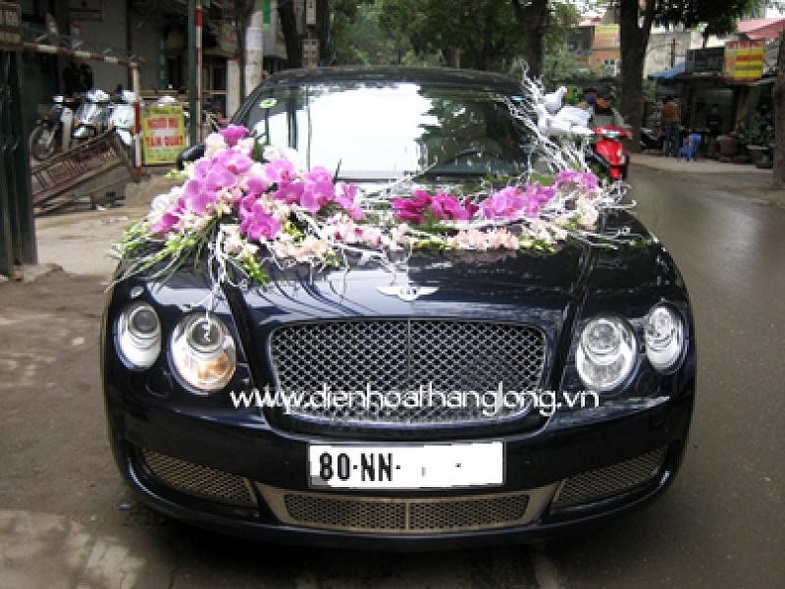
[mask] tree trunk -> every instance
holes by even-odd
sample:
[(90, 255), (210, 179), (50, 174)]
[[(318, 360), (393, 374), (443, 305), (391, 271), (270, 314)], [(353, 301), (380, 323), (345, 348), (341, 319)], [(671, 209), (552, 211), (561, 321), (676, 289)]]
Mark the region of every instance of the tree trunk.
[(297, 68), (302, 67), (302, 40), (297, 30), (296, 16), (293, 1), (287, 2), (278, 2), (278, 11), (281, 23), (282, 32), (284, 36), (287, 54), (287, 66), (290, 68)]
[(656, 0), (647, 0), (642, 22), (639, 26), (639, 11), (638, 0), (620, 0), (620, 26), (621, 48), (621, 79), (622, 83), (620, 109), (621, 114), (626, 117), (632, 127), (634, 140), (628, 146), (630, 151), (637, 152), (641, 149), (636, 138), (640, 136), (644, 109), (643, 102), (643, 71), (645, 56), (654, 14), (654, 7)]
[(775, 121), (775, 145), (773, 157), (773, 167), (772, 188), (785, 189), (785, 31), (779, 36), (779, 46), (777, 64), (777, 77), (775, 82), (774, 93)]
[(319, 43), (319, 65), (332, 65), (335, 59), (330, 27), (331, 21), (331, 7), (330, 0), (317, 0), (317, 36)]
[(550, 8), (548, 0), (532, 0), (525, 6), (518, 0), (513, 0), (513, 6), (517, 21), (524, 30), (526, 37), (526, 49), (525, 58), (529, 68), (528, 74), (532, 79), (539, 78), (542, 74), (544, 55), (544, 38), (548, 28), (550, 19)]

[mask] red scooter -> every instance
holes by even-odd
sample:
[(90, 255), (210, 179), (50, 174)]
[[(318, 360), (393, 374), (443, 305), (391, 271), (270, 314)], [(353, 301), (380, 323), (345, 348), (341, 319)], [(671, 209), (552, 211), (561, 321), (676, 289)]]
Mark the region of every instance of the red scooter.
[(614, 126), (604, 126), (593, 129), (597, 138), (591, 145), (589, 156), (590, 162), (595, 164), (600, 174), (608, 178), (613, 182), (623, 180), (627, 178), (629, 159), (625, 148), (621, 140), (625, 138), (631, 138), (631, 133), (626, 129)]

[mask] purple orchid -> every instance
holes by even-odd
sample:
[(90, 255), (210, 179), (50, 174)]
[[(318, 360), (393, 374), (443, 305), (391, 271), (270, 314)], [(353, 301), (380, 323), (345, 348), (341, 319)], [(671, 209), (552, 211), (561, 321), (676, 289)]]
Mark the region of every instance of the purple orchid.
[(240, 232), (250, 239), (257, 241), (264, 239), (270, 240), (275, 238), (281, 230), (281, 224), (275, 217), (266, 212), (262, 203), (258, 200), (251, 203), (244, 200), (239, 210), (240, 222)]
[(599, 187), (599, 180), (593, 173), (589, 172), (566, 171), (562, 171), (556, 176), (555, 183), (556, 188), (560, 188), (566, 185), (575, 185), (581, 189), (588, 191)]
[(254, 163), (252, 159), (245, 154), (235, 149), (230, 149), (222, 152), (214, 157), (214, 162), (234, 174), (245, 174), (251, 167)]
[(335, 200), (354, 220), (359, 220), (365, 217), (365, 213), (355, 201), (357, 194), (357, 187), (352, 184), (348, 184), (344, 182), (340, 182), (336, 185)]
[(526, 200), (523, 193), (519, 188), (512, 186), (508, 186), (487, 198), (481, 205), (483, 216), (488, 219), (506, 219), (513, 220), (519, 218), (526, 204)]
[(186, 209), (197, 214), (203, 214), (208, 208), (208, 207), (218, 201), (218, 192), (210, 189), (205, 180), (195, 178), (188, 181), (185, 185), (183, 198)]
[(335, 187), (331, 181), (318, 181), (314, 182), (308, 182), (304, 184), (303, 192), (300, 201), (300, 205), (314, 214), (318, 212), (322, 207), (335, 198)]
[(219, 131), (220, 134), (224, 139), (229, 147), (236, 145), (238, 141), (246, 136), (248, 131), (244, 126), (229, 124), (226, 128)]
[(284, 201), (288, 204), (292, 204), (299, 203), (303, 195), (304, 185), (302, 182), (295, 182), (285, 181), (280, 183), (277, 191), (272, 195), (275, 199)]
[(181, 196), (172, 206), (170, 206), (151, 228), (152, 233), (157, 234), (163, 234), (168, 232), (178, 223), (185, 208), (184, 200)]
[(279, 159), (268, 163), (263, 166), (263, 177), (270, 184), (279, 184), (283, 182), (290, 182), (296, 177), (296, 171), (294, 165), (290, 162), (283, 159)]
[(309, 171), (303, 174), (304, 181), (309, 182), (328, 182), (332, 183), (333, 177), (331, 173), (325, 168), (320, 166), (316, 166)]

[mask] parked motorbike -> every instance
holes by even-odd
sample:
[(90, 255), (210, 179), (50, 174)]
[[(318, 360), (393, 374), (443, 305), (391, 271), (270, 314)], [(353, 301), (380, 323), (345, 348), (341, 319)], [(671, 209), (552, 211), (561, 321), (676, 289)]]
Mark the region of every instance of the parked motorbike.
[(124, 90), (115, 98), (111, 106), (111, 111), (109, 117), (109, 128), (114, 130), (129, 151), (132, 150), (135, 124), (134, 93), (129, 90)]
[(60, 150), (64, 151), (70, 147), (71, 135), (73, 126), (74, 112), (79, 103), (79, 99), (75, 97), (66, 97), (57, 94), (53, 98), (53, 104), (39, 107), (39, 116), (29, 137), (29, 147), (31, 156), (38, 161), (44, 161)]
[(619, 181), (627, 178), (629, 159), (621, 139), (632, 137), (630, 132), (624, 128), (613, 126), (604, 126), (595, 128), (596, 141), (592, 143), (588, 158), (598, 169), (601, 174), (613, 181)]
[(73, 144), (77, 144), (86, 141), (95, 137), (107, 130), (109, 125), (109, 118), (112, 112), (110, 98), (109, 94), (102, 90), (98, 89), (89, 90), (85, 95), (85, 99), (77, 110), (74, 116), (74, 123), (72, 135), (72, 140)]
[(659, 152), (663, 152), (663, 143), (664, 137), (659, 135), (655, 130), (648, 128), (641, 128), (640, 133), (639, 144), (642, 151), (651, 150)]

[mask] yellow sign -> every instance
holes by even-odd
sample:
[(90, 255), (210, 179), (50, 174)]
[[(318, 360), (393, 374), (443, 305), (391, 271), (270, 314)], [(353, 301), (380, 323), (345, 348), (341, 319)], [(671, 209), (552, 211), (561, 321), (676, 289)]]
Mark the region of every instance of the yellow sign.
[(762, 75), (764, 56), (764, 43), (761, 39), (757, 41), (737, 41), (725, 43), (725, 57), (724, 74), (726, 78), (735, 81), (752, 81), (760, 79)]
[(165, 164), (174, 163), (178, 154), (186, 147), (186, 137), (182, 105), (172, 106), (148, 106), (143, 109), (142, 118), (143, 159), (146, 165)]

